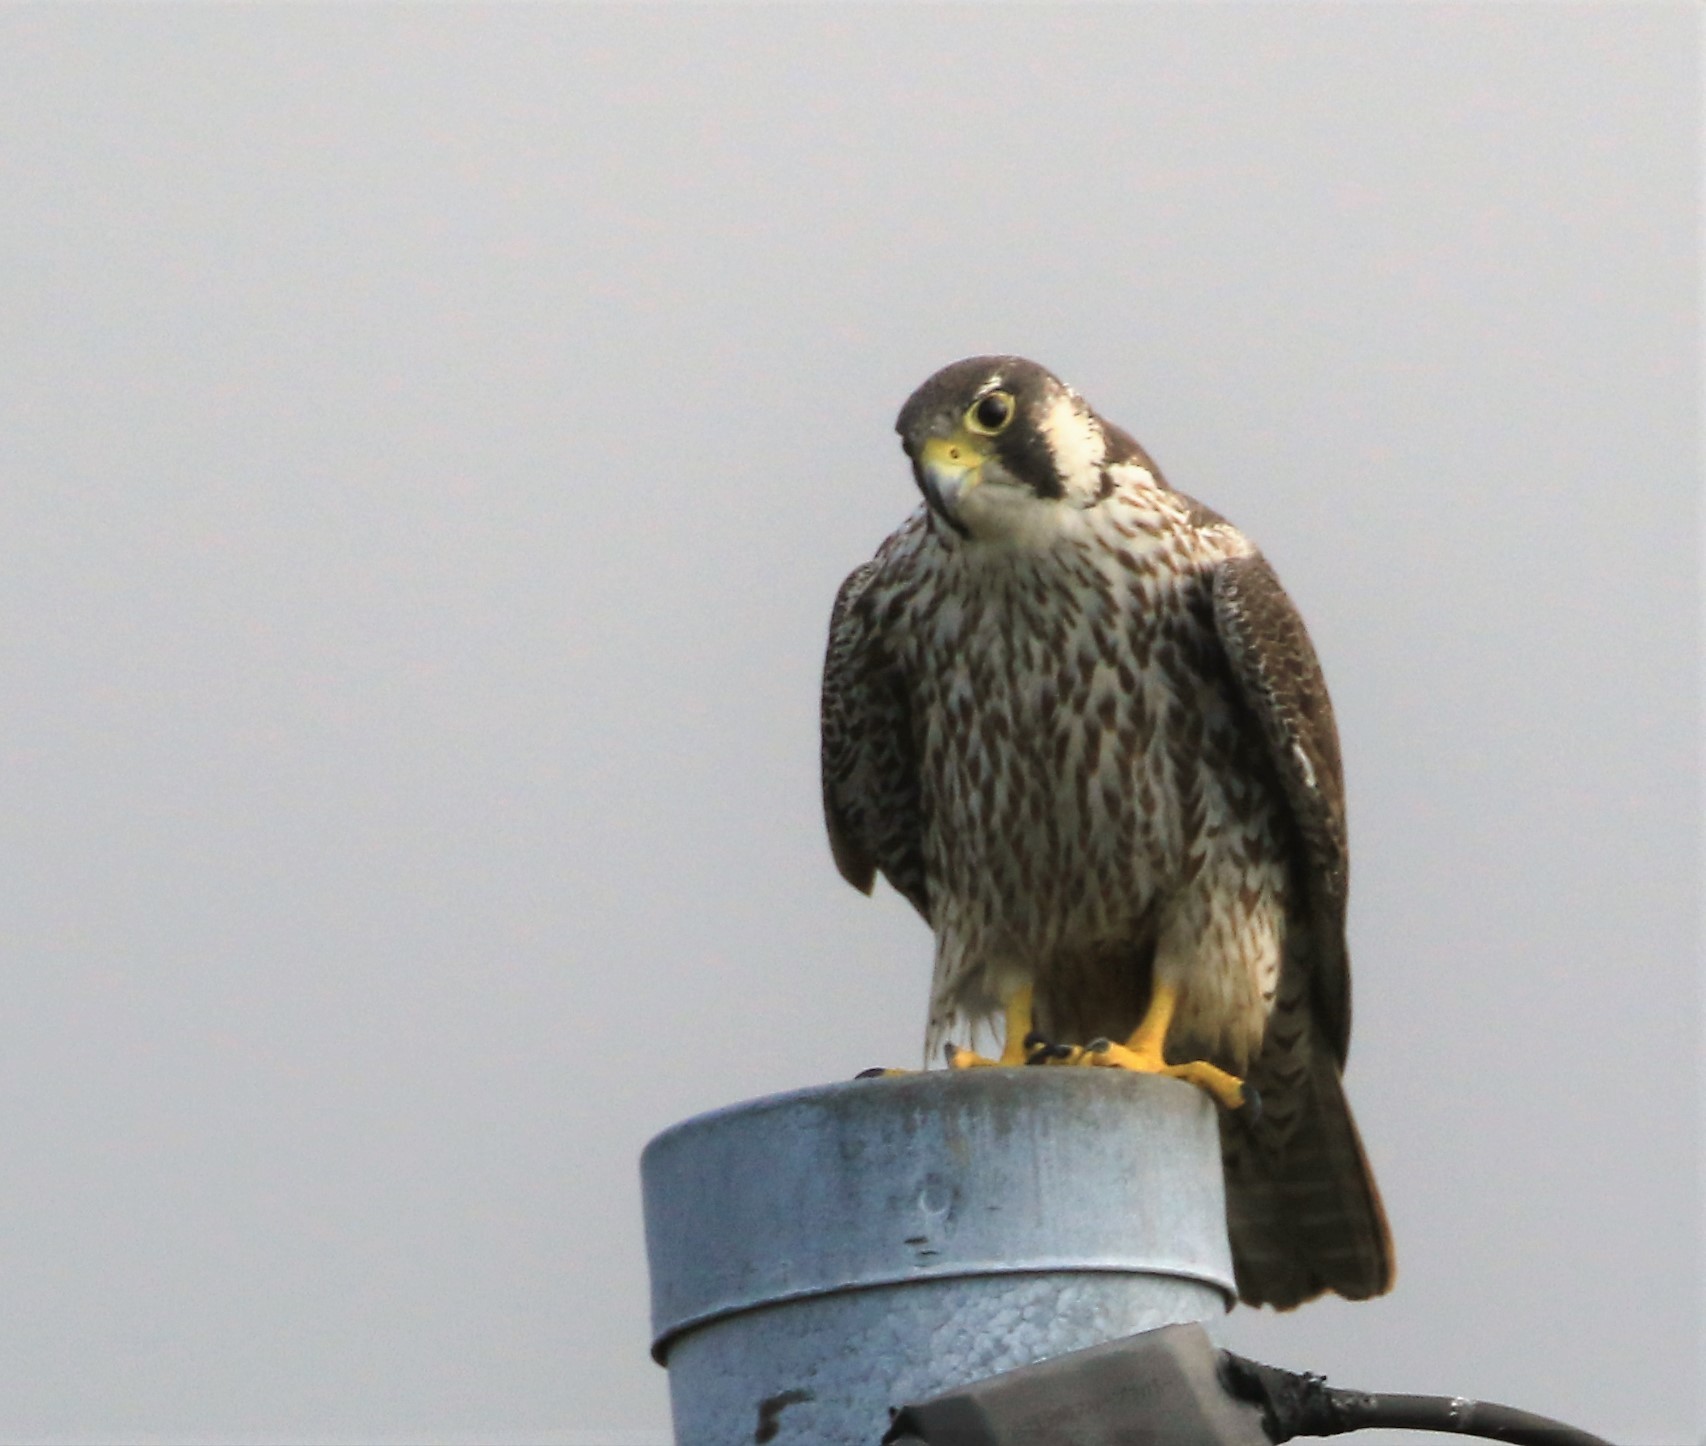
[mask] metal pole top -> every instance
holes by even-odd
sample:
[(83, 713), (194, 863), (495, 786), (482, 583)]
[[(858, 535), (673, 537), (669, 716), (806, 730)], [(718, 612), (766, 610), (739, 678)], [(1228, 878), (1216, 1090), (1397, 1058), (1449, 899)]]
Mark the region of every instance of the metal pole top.
[(1109, 1070), (1032, 1068), (949, 1071), (853, 1081), (758, 1099), (686, 1120), (655, 1137), (641, 1159), (651, 1277), (655, 1358), (670, 1365), (679, 1441), (747, 1439), (766, 1409), (764, 1440), (874, 1441), (886, 1426), (886, 1406), (1153, 1325), (1218, 1316), (1234, 1299), (1215, 1108), (1199, 1090), (1176, 1081)]

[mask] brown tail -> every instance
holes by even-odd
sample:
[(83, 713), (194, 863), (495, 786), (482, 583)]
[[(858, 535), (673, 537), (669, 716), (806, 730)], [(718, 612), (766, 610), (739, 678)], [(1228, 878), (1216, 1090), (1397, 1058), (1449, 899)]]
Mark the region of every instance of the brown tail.
[(1253, 1125), (1223, 1114), (1220, 1131), (1226, 1182), (1228, 1227), (1239, 1296), (1247, 1304), (1289, 1309), (1329, 1290), (1352, 1300), (1377, 1296), (1392, 1288), (1395, 1271), (1392, 1241), (1381, 1200), (1344, 1095), (1336, 1061), (1305, 1024), (1290, 1049), (1265, 1048), (1247, 1076), (1262, 1098), (1262, 1115)]

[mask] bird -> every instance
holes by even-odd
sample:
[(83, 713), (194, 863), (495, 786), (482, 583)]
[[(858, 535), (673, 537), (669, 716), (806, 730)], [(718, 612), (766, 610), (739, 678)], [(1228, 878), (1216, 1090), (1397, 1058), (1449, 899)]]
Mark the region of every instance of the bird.
[[(1285, 1310), (1326, 1293), (1366, 1300), (1392, 1288), (1395, 1256), (1383, 1204), (1342, 1087), (1351, 1020), (1346, 922), (1348, 859), (1343, 773), (1334, 715), (1319, 662), (1302, 620), (1262, 552), (1227, 519), (1170, 486), (1142, 446), (1043, 366), (1015, 355), (969, 357), (937, 371), (908, 398), (895, 424), (923, 501), (839, 589), (832, 612), (821, 694), (822, 788), (831, 851), (841, 876), (867, 894), (879, 872), (929, 923), (935, 942), (926, 1047), (957, 1065), (1063, 1063), (1175, 1075), (1216, 1097), (1235, 1283), (1242, 1302)], [(997, 1060), (946, 1043), (951, 1030), (1005, 1027)]]

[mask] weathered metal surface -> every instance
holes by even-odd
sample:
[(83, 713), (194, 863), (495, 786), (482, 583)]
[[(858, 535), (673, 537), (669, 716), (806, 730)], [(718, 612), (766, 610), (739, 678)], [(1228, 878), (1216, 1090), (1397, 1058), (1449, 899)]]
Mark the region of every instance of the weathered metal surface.
[(960, 1071), (857, 1081), (766, 1098), (700, 1116), (662, 1133), (645, 1150), (642, 1167), (653, 1303), (654, 1355), (668, 1366), (678, 1446), (722, 1446), (739, 1441), (864, 1446), (882, 1436), (890, 1407), (1026, 1363), (1164, 1324), (1220, 1316), (1233, 1296), (1216, 1121), (1211, 1103), (1191, 1086), (1111, 1071), (1037, 1069)]

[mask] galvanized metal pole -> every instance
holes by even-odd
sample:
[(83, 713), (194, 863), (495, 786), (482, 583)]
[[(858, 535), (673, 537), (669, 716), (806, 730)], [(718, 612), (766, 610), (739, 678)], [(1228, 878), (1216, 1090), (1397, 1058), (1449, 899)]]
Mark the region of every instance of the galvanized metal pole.
[(651, 1276), (655, 1359), (668, 1366), (677, 1445), (876, 1446), (893, 1408), (1001, 1371), (1162, 1325), (1220, 1317), (1234, 1299), (1215, 1108), (1199, 1090), (1172, 1080), (1091, 1069), (978, 1069), (854, 1081), (751, 1101), (690, 1119), (658, 1135), (642, 1154), (642, 1175)]

